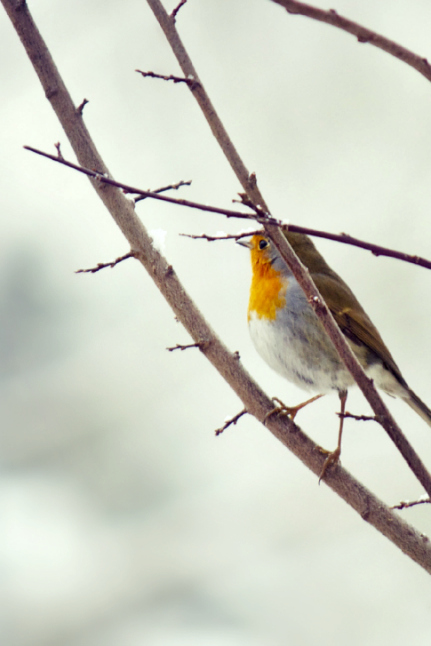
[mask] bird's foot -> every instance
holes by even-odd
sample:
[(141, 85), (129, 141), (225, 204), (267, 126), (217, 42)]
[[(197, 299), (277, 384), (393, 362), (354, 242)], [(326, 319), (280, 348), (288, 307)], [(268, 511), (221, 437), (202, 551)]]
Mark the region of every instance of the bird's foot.
[(275, 397), (272, 398), (272, 401), (278, 404), (271, 410), (266, 414), (263, 420), (263, 424), (265, 424), (268, 418), (275, 414), (285, 416), (289, 416), (293, 422), (295, 417), (299, 410), (323, 396), (324, 395), (319, 394), (298, 405), (291, 407), (285, 405), (279, 398)]

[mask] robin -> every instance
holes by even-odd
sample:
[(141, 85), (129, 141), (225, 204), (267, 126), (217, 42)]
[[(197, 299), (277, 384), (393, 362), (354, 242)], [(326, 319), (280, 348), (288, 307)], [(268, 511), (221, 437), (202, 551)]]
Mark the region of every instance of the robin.
[[(251, 254), (252, 278), (248, 311), (248, 324), (251, 337), (258, 352), (271, 368), (299, 387), (318, 394), (303, 403), (291, 408), (285, 406), (277, 399), (283, 411), (294, 418), (299, 409), (331, 391), (338, 391), (341, 403), (341, 413), (344, 414), (348, 388), (354, 384), (354, 380), (334, 348), (321, 323), (289, 268), (269, 239), (263, 235), (254, 235), (249, 241), (238, 241), (244, 246), (249, 247)], [(309, 237), (283, 229), (283, 233), (303, 264), (307, 267), (314, 282), (359, 362), (369, 377), (373, 379), (376, 386), (388, 394), (402, 399), (431, 426), (431, 411), (409, 387), (379, 333), (346, 283), (330, 268)], [(321, 478), (329, 464), (338, 460), (341, 450), (343, 419), (341, 415), (337, 449), (328, 456)]]

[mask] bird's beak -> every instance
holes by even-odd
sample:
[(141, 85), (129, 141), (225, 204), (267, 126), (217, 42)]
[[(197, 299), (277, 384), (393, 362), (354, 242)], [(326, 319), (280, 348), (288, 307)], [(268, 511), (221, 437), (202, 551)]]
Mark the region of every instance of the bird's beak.
[(236, 241), (236, 243), (249, 249), (252, 249), (252, 244), (250, 240), (249, 240), (240, 239)]

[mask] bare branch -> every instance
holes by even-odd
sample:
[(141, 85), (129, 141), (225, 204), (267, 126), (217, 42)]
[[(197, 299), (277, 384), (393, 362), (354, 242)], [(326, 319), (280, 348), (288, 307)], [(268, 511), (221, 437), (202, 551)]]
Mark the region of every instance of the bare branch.
[(174, 23), (176, 21), (176, 17), (181, 8), (186, 4), (187, 0), (181, 0), (177, 6), (175, 8), (170, 15), (170, 16)]
[(77, 112), (82, 116), (85, 105), (89, 103), (89, 101), (85, 98), (84, 98), (80, 105), (77, 108)]
[(353, 419), (357, 421), (372, 421), (377, 422), (379, 421), (376, 416), (357, 415), (347, 412), (343, 413), (339, 412), (336, 412), (337, 416), (341, 418), (349, 418)]
[(172, 347), (167, 347), (166, 349), (170, 352), (177, 350), (179, 350), (183, 351), (187, 349), (194, 348), (200, 348), (204, 345), (203, 344), (202, 342), (195, 342), (197, 343), (188, 344), (184, 345), (178, 344)]
[(190, 89), (195, 89), (199, 83), (193, 78), (188, 78), (171, 75), (168, 76), (155, 73), (150, 71), (146, 72), (136, 69), (135, 71), (140, 74), (144, 77), (154, 78), (163, 80), (168, 81), (172, 81), (175, 83), (184, 83), (190, 87)]
[(431, 261), (416, 255), (411, 255), (358, 239), (346, 233), (334, 234), (314, 229), (287, 224), (282, 226), (288, 231), (302, 233), (314, 237), (318, 237), (361, 248), (369, 251), (377, 257), (382, 256), (390, 257), (396, 259), (429, 269), (431, 269)]
[(183, 237), (187, 237), (193, 239), (202, 239), (211, 242), (215, 241), (228, 240), (233, 240), (237, 241), (245, 237), (248, 237), (256, 234), (261, 234), (263, 230), (253, 230), (236, 234), (216, 235), (212, 236), (207, 234), (201, 234), (197, 235), (181, 233), (179, 235)]
[[(158, 194), (171, 190), (177, 190), (180, 188), (184, 186), (189, 186), (192, 184), (192, 180), (186, 181), (182, 181), (182, 180), (177, 183), (165, 186), (154, 190), (150, 192), (154, 194)], [(141, 195), (135, 198), (135, 204), (142, 200), (147, 199), (148, 196)]]
[(57, 151), (57, 160), (62, 163), (63, 162), (65, 161), (61, 151), (61, 146), (60, 142), (58, 142), (54, 144), (54, 145)]
[(418, 500), (410, 502), (411, 501), (402, 501), (398, 504), (390, 507), (390, 509), (396, 509), (400, 510), (413, 507), (419, 505), (426, 504), (430, 504), (431, 500), (428, 498), (422, 498)]
[(428, 80), (431, 81), (431, 66), (427, 59), (416, 54), (395, 42), (361, 25), (342, 16), (332, 9), (326, 11), (316, 7), (294, 0), (271, 0), (284, 7), (288, 13), (302, 15), (331, 25), (349, 33), (355, 36), (360, 43), (368, 43), (397, 58), (408, 65), (414, 68)]
[(135, 257), (135, 254), (133, 252), (129, 252), (124, 255), (119, 257), (113, 261), (108, 263), (98, 263), (96, 267), (87, 269), (81, 269), (76, 271), (75, 273), (95, 273), (105, 268), (112, 268), (121, 262), (129, 258)]
[(218, 436), (225, 431), (228, 427), (232, 425), (236, 425), (239, 419), (244, 415), (248, 413), (249, 412), (245, 409), (244, 409), (231, 418), (227, 419), (224, 423), (222, 427), (221, 427), (217, 429), (216, 428), (215, 435)]

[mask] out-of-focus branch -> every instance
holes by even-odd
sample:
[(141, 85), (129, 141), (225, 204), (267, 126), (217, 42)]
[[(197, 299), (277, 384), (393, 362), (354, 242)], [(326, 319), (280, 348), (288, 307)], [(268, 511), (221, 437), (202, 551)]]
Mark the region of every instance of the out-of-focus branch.
[[(273, 407), (273, 403), (243, 369), (236, 353), (230, 353), (214, 334), (180, 283), (173, 269), (151, 243), (151, 239), (134, 211), (133, 205), (119, 189), (90, 178), (92, 184), (128, 241), (136, 256), (144, 266), (180, 320), (200, 349), (235, 391), (249, 413), (261, 421)], [(90, 168), (97, 168), (104, 174), (108, 172), (82, 120), (82, 116), (77, 112), (64, 84), (25, 4), (20, 0), (1, 0), (41, 81), (43, 87), (68, 137), (81, 165)], [(427, 571), (431, 574), (431, 545), (428, 539), (402, 520), (338, 464), (325, 478), (326, 483), (360, 514), (362, 518), (375, 527)], [(267, 428), (289, 448), (317, 475), (321, 472), (324, 459), (314, 443), (289, 419), (274, 416), (267, 420)]]
[(357, 23), (342, 16), (332, 9), (326, 11), (308, 4), (294, 0), (271, 0), (275, 3), (284, 7), (288, 13), (306, 16), (315, 20), (329, 24), (355, 36), (360, 43), (369, 43), (395, 57), (415, 69), (428, 80), (431, 81), (431, 66), (427, 59), (416, 54), (395, 42)]
[[(309, 272), (296, 255), (280, 229), (280, 221), (275, 223), (267, 221), (263, 218), (262, 223), (266, 232), (288, 265), (307, 297), (308, 301), (321, 321), (337, 352), (371, 406), (377, 418), (431, 498), (431, 475), (402, 432), (378, 393), (372, 379), (368, 378), (356, 358), (310, 276)], [(198, 82), (196, 86), (189, 88), (199, 105), (213, 133), (246, 193), (246, 197), (257, 212), (263, 215), (268, 214), (269, 210), (258, 188), (254, 174), (249, 174), (235, 147), (231, 141), (201, 82), (175, 27), (175, 23), (164, 8), (160, 0), (147, 0), (169, 43), (186, 78), (193, 78)]]

